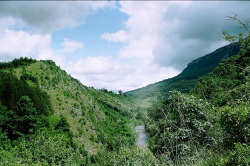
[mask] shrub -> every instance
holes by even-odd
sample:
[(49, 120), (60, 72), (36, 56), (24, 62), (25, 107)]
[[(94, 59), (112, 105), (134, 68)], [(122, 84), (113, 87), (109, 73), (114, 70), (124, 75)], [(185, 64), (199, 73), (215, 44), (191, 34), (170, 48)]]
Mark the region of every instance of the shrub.
[(146, 122), (146, 128), (148, 132), (150, 137), (149, 142), (149, 148), (156, 154), (160, 155), (165, 153), (167, 155), (175, 162), (186, 157), (191, 156), (195, 152), (202, 147), (206, 147), (210, 146), (214, 144), (214, 138), (217, 133), (211, 132), (214, 130), (213, 126), (215, 118), (215, 113), (212, 106), (208, 103), (202, 100), (196, 99), (195, 97), (182, 94), (179, 92), (172, 92), (172, 95), (160, 106), (156, 106), (148, 110), (148, 118)]
[(225, 139), (225, 145), (231, 147), (236, 142), (246, 143), (249, 142), (250, 134), (250, 123), (249, 125), (250, 119), (250, 109), (248, 103), (242, 102), (240, 102), (236, 104), (238, 105), (229, 106), (225, 106), (219, 109), (219, 117), (220, 117), (219, 121), (221, 125), (225, 132), (225, 136), (224, 141)]

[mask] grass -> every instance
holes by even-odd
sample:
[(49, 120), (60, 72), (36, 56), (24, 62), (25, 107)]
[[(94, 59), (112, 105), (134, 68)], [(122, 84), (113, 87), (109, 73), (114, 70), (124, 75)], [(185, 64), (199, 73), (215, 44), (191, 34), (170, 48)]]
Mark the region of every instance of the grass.
[[(97, 122), (101, 120), (104, 120), (106, 116), (102, 107), (99, 101), (104, 104), (108, 104), (112, 109), (116, 109), (129, 115), (134, 116), (139, 109), (144, 109), (149, 106), (151, 106), (149, 102), (138, 99), (134, 99), (133, 97), (126, 97), (118, 95), (113, 93), (105, 92), (101, 90), (97, 90), (83, 85), (78, 81), (70, 76), (64, 71), (55, 65), (49, 63), (45, 61), (39, 61), (29, 65), (24, 68), (22, 67), (14, 68), (12, 72), (15, 75), (20, 79), (20, 78), (24, 69), (28, 75), (30, 74), (38, 79), (38, 83), (39, 87), (48, 93), (51, 98), (52, 106), (54, 110), (54, 114), (59, 115), (61, 114), (65, 116), (70, 125), (70, 128), (73, 133), (75, 142), (79, 147), (81, 144), (85, 144), (86, 150), (90, 152), (90, 154), (95, 153), (101, 149), (101, 143), (96, 142), (95, 139), (97, 136), (97, 132), (94, 125), (96, 124), (91, 121), (93, 120)], [(27, 83), (32, 86), (37, 86), (37, 84), (27, 79)], [(9, 72), (11, 71), (5, 68), (4, 72)], [(84, 119), (85, 124), (80, 120)], [(80, 106), (83, 105), (83, 108)]]

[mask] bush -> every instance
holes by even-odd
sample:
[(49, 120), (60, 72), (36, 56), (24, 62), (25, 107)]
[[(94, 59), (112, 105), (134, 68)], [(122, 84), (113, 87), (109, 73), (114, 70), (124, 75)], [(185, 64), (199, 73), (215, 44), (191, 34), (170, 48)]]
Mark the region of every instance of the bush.
[(228, 165), (235, 165), (242, 166), (249, 165), (250, 163), (250, 146), (246, 144), (236, 143), (233, 150), (229, 152), (228, 157), (227, 155), (225, 164)]
[(68, 123), (66, 118), (61, 114), (60, 115), (60, 120), (56, 126), (55, 125), (55, 130), (59, 130), (65, 133), (69, 133), (70, 131), (70, 127), (69, 123)]
[(225, 106), (219, 109), (219, 117), (220, 117), (219, 121), (221, 125), (225, 132), (225, 139), (224, 137), (226, 147), (231, 147), (235, 143), (239, 142), (243, 143), (247, 143), (249, 142), (250, 134), (250, 123), (249, 125), (250, 119), (250, 108), (248, 104), (244, 102), (240, 102), (236, 104), (238, 105), (230, 106)]
[(135, 166), (139, 165), (143, 166), (152, 165), (159, 165), (159, 163), (151, 152), (147, 149), (140, 149), (137, 147), (131, 146), (133, 147), (122, 147), (118, 149), (120, 150), (110, 152), (104, 151), (100, 151), (95, 157), (96, 160), (99, 165), (117, 165), (128, 166), (135, 165)]
[(164, 154), (168, 156), (172, 161), (177, 162), (186, 157), (192, 156), (192, 154), (202, 147), (208, 147), (212, 146), (216, 142), (212, 141), (215, 139), (217, 133), (213, 132), (214, 129), (213, 126), (215, 118), (215, 113), (212, 106), (208, 103), (202, 100), (199, 100), (192, 96), (185, 95), (178, 92), (172, 92), (172, 95), (160, 106), (156, 106), (148, 110), (148, 118), (146, 122), (146, 128), (148, 132), (150, 137), (149, 142), (149, 147), (154, 153), (159, 155)]
[(20, 142), (20, 144), (16, 150), (16, 156), (19, 156), (21, 161), (20, 162), (25, 165), (31, 165), (33, 164), (38, 165), (42, 164), (43, 165), (64, 165), (76, 163), (75, 158), (77, 154), (73, 152), (75, 151), (71, 148), (70, 143), (70, 139), (66, 136), (62, 134), (60, 134), (52, 135), (45, 131), (41, 131), (36, 135), (35, 135), (28, 140), (24, 140)]

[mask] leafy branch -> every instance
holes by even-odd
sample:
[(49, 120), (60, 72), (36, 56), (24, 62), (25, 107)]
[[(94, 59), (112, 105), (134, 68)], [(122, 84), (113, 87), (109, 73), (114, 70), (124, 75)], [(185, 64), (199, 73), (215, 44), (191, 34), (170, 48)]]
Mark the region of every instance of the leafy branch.
[(250, 31), (249, 30), (249, 23), (250, 21), (248, 17), (248, 19), (244, 21), (240, 20), (237, 16), (239, 15), (237, 14), (233, 15), (235, 16), (227, 16), (227, 20), (237, 21), (241, 26), (239, 27), (244, 29), (246, 30), (248, 34), (246, 35), (242, 34), (244, 33), (240, 33), (236, 36), (237, 35), (230, 35), (225, 29), (223, 32), (224, 38), (227, 42), (228, 41), (234, 42), (237, 39), (239, 39), (240, 42), (242, 39), (249, 38)]

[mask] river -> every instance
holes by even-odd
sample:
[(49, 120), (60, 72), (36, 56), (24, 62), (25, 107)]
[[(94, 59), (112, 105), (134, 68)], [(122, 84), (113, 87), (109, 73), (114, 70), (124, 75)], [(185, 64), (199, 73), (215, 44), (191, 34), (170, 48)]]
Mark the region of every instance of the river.
[(136, 132), (138, 135), (137, 142), (136, 140), (136, 145), (140, 148), (145, 148), (147, 146), (147, 142), (148, 136), (145, 129), (145, 126), (136, 126), (135, 128)]

